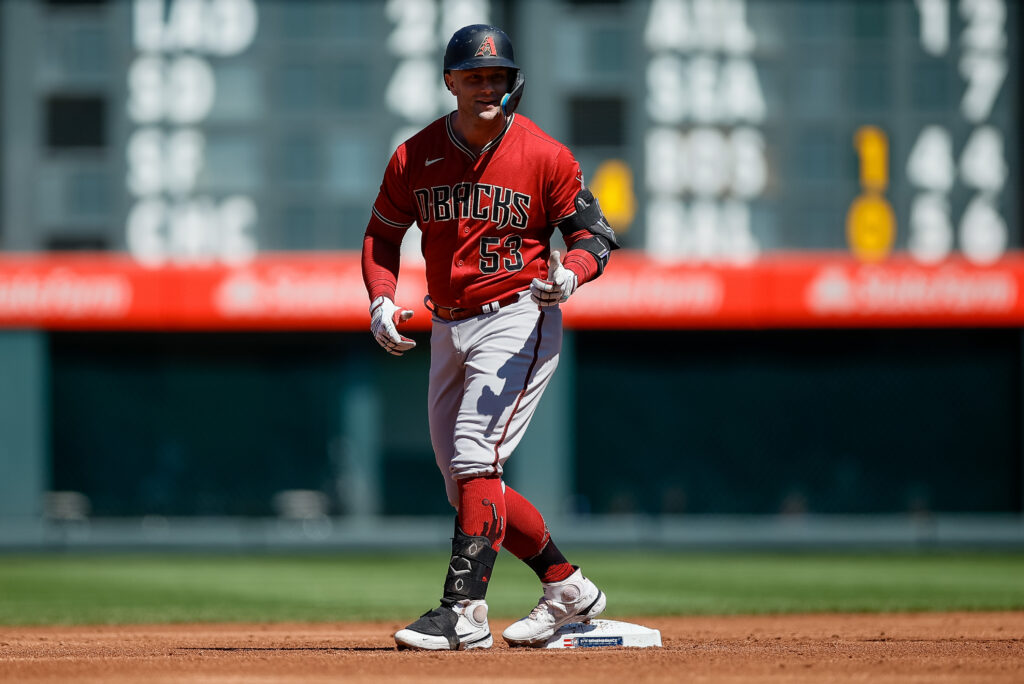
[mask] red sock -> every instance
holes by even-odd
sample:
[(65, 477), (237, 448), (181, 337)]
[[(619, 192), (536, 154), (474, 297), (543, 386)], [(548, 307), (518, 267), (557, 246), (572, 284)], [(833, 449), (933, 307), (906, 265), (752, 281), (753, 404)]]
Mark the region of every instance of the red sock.
[(508, 550), (529, 565), (543, 582), (552, 582), (564, 580), (576, 570), (565, 558), (553, 542), (542, 515), (525, 497), (506, 485), (505, 490), (505, 502), (507, 510), (508, 528), (505, 537), (505, 545)]
[(506, 533), (505, 546), (509, 551), (522, 560), (536, 555), (541, 551), (550, 538), (546, 524), (541, 514), (529, 501), (510, 486), (506, 485), (505, 490), (505, 502), (507, 510), (508, 529)]
[(500, 477), (477, 477), (457, 481), (459, 496), (458, 518), (460, 527), (465, 534), (472, 536), (485, 536), (489, 539), (494, 550), (499, 550), (506, 531), (506, 504), (502, 489)]

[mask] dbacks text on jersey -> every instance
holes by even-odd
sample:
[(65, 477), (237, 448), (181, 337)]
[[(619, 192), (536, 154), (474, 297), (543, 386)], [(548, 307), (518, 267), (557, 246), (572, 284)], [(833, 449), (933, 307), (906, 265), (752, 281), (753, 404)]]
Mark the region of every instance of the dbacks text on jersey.
[(529, 195), (501, 186), (479, 183), (461, 182), (454, 185), (440, 185), (413, 190), (417, 202), (420, 222), (425, 224), (434, 221), (448, 221), (458, 219), (471, 219), (496, 223), (498, 230), (510, 226), (520, 229), (527, 228), (531, 199)]

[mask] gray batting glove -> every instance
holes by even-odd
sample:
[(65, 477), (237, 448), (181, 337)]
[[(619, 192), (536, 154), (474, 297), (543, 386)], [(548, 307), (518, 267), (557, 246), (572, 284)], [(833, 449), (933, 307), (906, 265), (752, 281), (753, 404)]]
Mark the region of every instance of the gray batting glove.
[(573, 293), (577, 287), (578, 280), (575, 272), (566, 268), (561, 264), (559, 251), (553, 251), (550, 256), (548, 262), (549, 269), (548, 280), (533, 279), (530, 289), (532, 300), (540, 306), (545, 307), (556, 306), (560, 303), (565, 302)]
[(408, 320), (413, 316), (414, 312), (408, 309), (400, 309), (389, 297), (379, 296), (370, 304), (371, 324), (371, 331), (379, 345), (392, 355), (400, 356), (417, 345), (415, 341), (400, 334), (396, 329), (399, 324)]

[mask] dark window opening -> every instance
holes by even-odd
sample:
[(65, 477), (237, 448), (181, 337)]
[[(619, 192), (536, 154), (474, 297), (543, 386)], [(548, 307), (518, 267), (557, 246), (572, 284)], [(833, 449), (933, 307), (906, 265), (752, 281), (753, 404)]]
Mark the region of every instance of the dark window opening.
[(46, 251), (105, 251), (109, 249), (108, 241), (105, 237), (97, 235), (53, 235), (46, 240), (45, 247)]
[(571, 98), (569, 104), (571, 139), (571, 146), (621, 146), (625, 144), (625, 118), (626, 108), (625, 101), (620, 97), (594, 97), (580, 96)]
[(45, 4), (49, 7), (53, 7), (57, 8), (64, 7), (89, 6), (99, 6), (106, 5), (110, 0), (46, 0)]
[(106, 143), (106, 99), (100, 96), (72, 96), (60, 95), (49, 97), (46, 102), (46, 144), (50, 149), (104, 147)]

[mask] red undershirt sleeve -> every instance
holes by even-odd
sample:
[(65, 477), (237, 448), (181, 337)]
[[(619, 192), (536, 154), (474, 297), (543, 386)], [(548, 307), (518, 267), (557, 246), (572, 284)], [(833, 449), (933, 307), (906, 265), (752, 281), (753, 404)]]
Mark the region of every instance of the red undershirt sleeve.
[(396, 243), (389, 239), (387, 235), (375, 232), (373, 226), (375, 219), (371, 219), (370, 224), (367, 229), (363, 242), (361, 263), (363, 280), (371, 302), (381, 295), (394, 300), (397, 284), (400, 262), (400, 243)]
[(361, 266), (363, 281), (371, 302), (382, 295), (394, 300), (399, 272), (402, 239), (415, 218), (415, 211), (408, 188), (405, 163), (407, 154), (406, 145), (402, 144), (396, 149), (389, 162), (365, 232), (361, 256)]
[(562, 261), (564, 266), (574, 272), (580, 285), (596, 277), (598, 273), (598, 262), (594, 255), (582, 249), (573, 249), (573, 245), (578, 241), (592, 235), (586, 230), (581, 230), (564, 237), (568, 251)]

